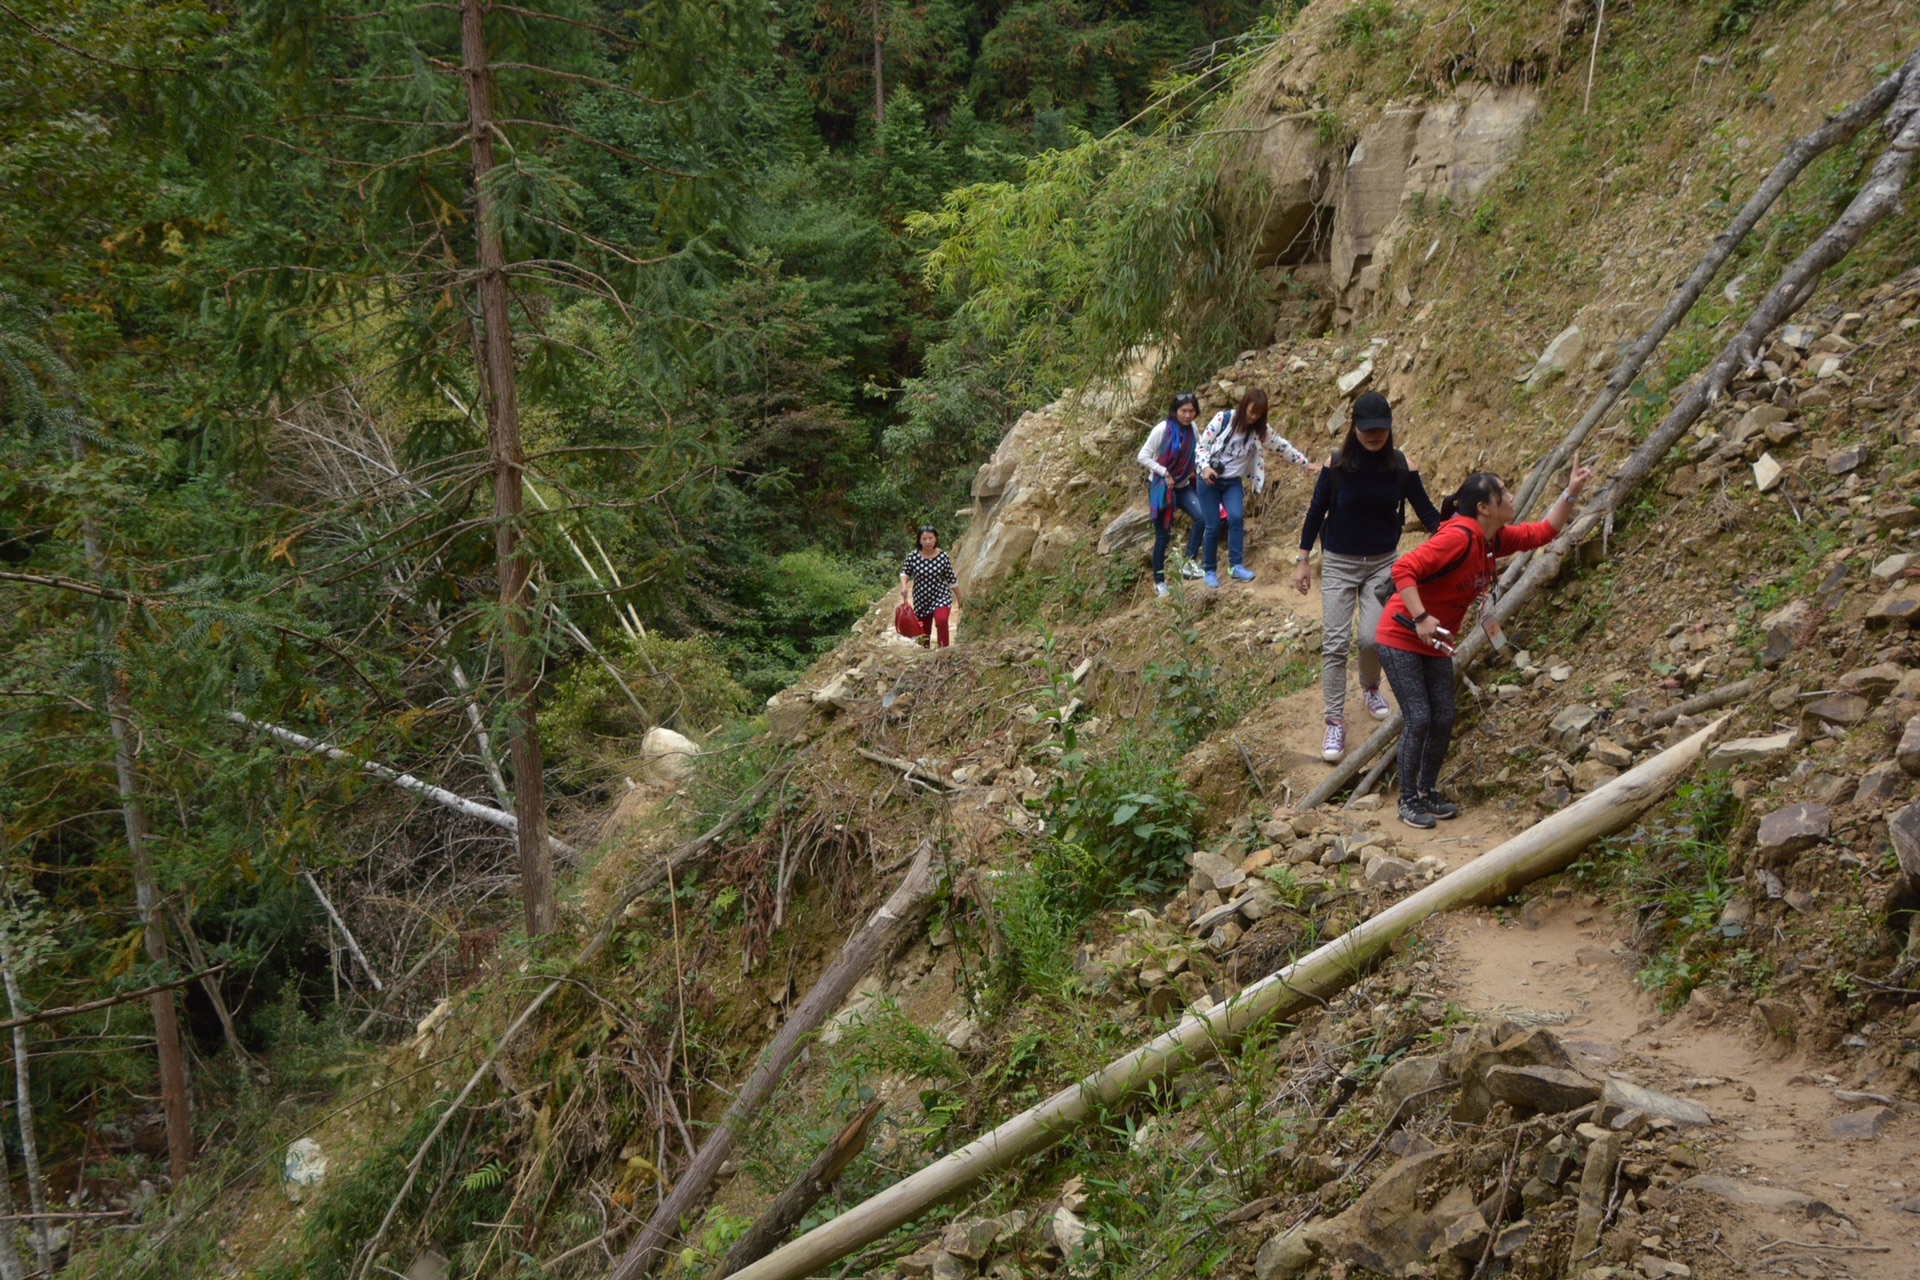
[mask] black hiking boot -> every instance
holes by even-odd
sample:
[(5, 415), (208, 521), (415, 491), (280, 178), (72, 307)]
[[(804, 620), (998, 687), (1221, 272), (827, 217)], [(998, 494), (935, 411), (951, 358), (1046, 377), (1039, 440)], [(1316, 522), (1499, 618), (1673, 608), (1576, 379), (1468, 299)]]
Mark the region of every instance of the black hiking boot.
[(1437, 791), (1428, 791), (1421, 794), (1419, 801), (1420, 807), (1427, 813), (1440, 820), (1449, 820), (1457, 817), (1461, 810), (1461, 806), (1447, 799)]
[(1434, 828), (1437, 824), (1436, 818), (1425, 809), (1419, 795), (1403, 795), (1399, 801), (1398, 814), (1400, 821), (1408, 827), (1425, 830)]

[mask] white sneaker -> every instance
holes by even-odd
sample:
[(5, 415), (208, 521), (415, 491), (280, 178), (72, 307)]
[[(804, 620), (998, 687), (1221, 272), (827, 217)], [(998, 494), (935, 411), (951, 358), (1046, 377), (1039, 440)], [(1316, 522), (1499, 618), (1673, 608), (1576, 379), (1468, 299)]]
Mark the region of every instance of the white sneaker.
[(1203, 577), (1204, 571), (1197, 560), (1188, 558), (1181, 569), (1180, 574), (1183, 579), (1199, 579)]
[(1170, 593), (1170, 589), (1165, 582), (1154, 582), (1154, 592), (1157, 597), (1167, 597)]

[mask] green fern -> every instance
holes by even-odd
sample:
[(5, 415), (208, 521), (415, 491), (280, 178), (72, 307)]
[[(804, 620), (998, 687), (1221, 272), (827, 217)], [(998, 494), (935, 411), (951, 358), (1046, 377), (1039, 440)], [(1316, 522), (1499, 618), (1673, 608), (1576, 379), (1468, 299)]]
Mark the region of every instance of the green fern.
[(461, 1188), (464, 1193), (471, 1193), (495, 1189), (505, 1181), (510, 1171), (501, 1159), (495, 1158), (473, 1170), (462, 1179)]

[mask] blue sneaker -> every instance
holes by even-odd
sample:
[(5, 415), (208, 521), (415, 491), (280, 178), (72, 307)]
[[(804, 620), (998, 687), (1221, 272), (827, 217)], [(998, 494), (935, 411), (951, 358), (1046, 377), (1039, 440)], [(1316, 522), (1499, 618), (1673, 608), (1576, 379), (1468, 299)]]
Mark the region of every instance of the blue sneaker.
[(1204, 582), (1207, 587), (1213, 589), (1219, 589), (1220, 583), (1217, 573), (1213, 571), (1206, 571), (1204, 574)]
[(1242, 566), (1236, 565), (1231, 568), (1230, 575), (1235, 581), (1248, 582), (1255, 580), (1256, 574)]

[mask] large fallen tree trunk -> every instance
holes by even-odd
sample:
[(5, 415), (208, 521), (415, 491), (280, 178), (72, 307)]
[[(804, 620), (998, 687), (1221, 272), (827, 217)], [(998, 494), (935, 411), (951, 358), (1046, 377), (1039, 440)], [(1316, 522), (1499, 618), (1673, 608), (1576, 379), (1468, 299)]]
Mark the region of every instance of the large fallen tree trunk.
[[(1494, 614), (1503, 624), (1558, 575), (1568, 550), (1610, 519), (1701, 415), (1722, 396), (1737, 370), (1758, 366), (1766, 337), (1809, 299), (1825, 270), (1839, 262), (1894, 209), (1911, 172), (1915, 149), (1920, 149), (1920, 51), (1902, 65), (1903, 81), (1883, 124), (1892, 139), (1841, 216), (1788, 265), (1742, 327), (1680, 401), (1549, 545), (1534, 553), (1516, 581), (1502, 593)], [(1397, 711), (1357, 749), (1349, 753), (1300, 804), (1302, 809), (1314, 808), (1338, 792), (1398, 735), (1403, 720)], [(1456, 670), (1465, 671), (1489, 646), (1483, 627), (1474, 626), (1455, 653)]]
[(733, 1275), (735, 1280), (800, 1280), (904, 1224), (978, 1179), (1045, 1149), (1107, 1107), (1171, 1073), (1208, 1058), (1264, 1020), (1289, 1017), (1325, 1001), (1360, 977), (1389, 945), (1435, 913), (1465, 904), (1498, 901), (1530, 881), (1565, 868), (1592, 842), (1621, 829), (1677, 783), (1725, 722), (1724, 717), (1552, 816), (1205, 1013), (1194, 1016), (1144, 1046)]
[(1525, 519), (1548, 478), (1571, 459), (1590, 433), (1629, 388), (1656, 347), (1692, 307), (1734, 251), (1785, 190), (1812, 161), (1834, 147), (1849, 141), (1888, 109), (1920, 59), (1920, 51), (1848, 107), (1828, 118), (1820, 127), (1789, 142), (1781, 158), (1667, 302), (1662, 311), (1612, 371), (1602, 389), (1560, 443), (1535, 465), (1516, 496), (1516, 519)]
[(704, 1203), (713, 1180), (786, 1070), (823, 1021), (838, 1008), (906, 926), (916, 921), (930, 904), (935, 882), (931, 840), (922, 842), (902, 882), (853, 937), (796, 1006), (691, 1161), (614, 1266), (610, 1280), (633, 1280), (649, 1271), (664, 1250), (679, 1239), (679, 1225)]
[[(278, 725), (254, 720), (237, 711), (228, 711), (227, 718), (236, 724), (262, 732), (288, 745), (342, 762), (355, 763), (365, 772), (468, 817), (517, 834), (519, 826), (517, 816), (466, 798), (375, 761), (363, 759), (322, 740), (314, 739)], [(570, 857), (578, 853), (574, 848), (548, 835), (548, 846), (557, 853)]]

